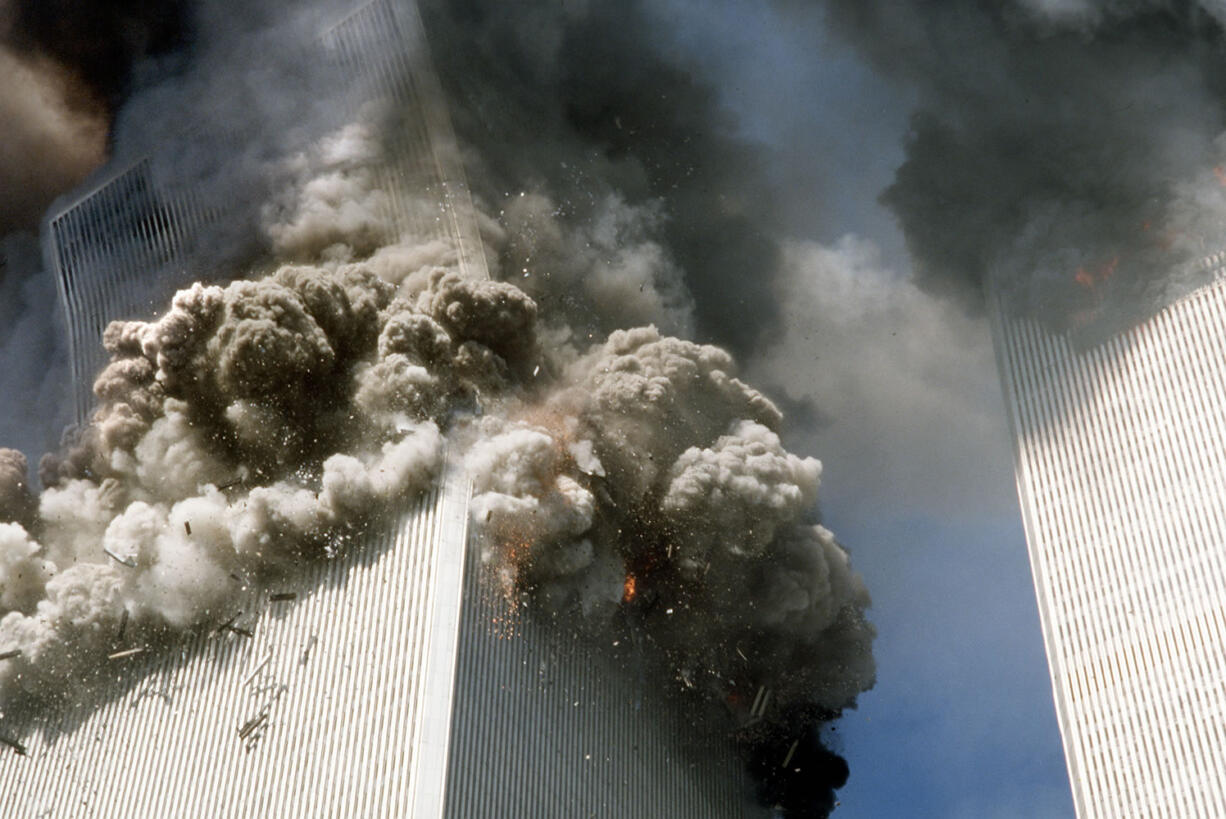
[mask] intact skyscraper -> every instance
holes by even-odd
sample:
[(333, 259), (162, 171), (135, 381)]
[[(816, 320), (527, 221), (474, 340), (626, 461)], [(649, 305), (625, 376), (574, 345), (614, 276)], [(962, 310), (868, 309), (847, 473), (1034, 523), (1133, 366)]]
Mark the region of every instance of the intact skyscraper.
[(1226, 816), (1226, 282), (1221, 254), (1204, 262), (1211, 282), (1122, 333), (1088, 346), (1013, 312), (1003, 298), (993, 300), (993, 327), (1003, 389), (1014, 438), (1017, 486), (1075, 807), (1079, 816)]

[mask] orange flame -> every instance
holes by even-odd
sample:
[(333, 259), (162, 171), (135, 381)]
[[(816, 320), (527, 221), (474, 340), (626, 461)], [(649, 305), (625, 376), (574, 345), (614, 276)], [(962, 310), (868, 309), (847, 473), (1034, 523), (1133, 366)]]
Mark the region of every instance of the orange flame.
[(628, 574), (625, 579), (623, 589), (623, 594), (622, 603), (630, 603), (635, 597), (637, 593), (636, 588), (637, 582), (634, 574)]
[(1115, 273), (1120, 258), (1116, 256), (1106, 263), (1096, 268), (1079, 267), (1074, 277), (1075, 282), (1089, 291), (1096, 285), (1106, 281)]

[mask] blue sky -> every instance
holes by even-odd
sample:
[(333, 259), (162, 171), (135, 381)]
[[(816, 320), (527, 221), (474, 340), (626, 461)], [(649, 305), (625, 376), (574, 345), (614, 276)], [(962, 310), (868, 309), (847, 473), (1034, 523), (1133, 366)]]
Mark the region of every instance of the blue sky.
[(770, 172), (790, 207), (786, 232), (799, 238), (789, 253), (788, 329), (782, 341), (749, 366), (754, 380), (814, 399), (822, 419), (813, 427), (791, 430), (794, 445), (823, 459), (822, 509), (826, 522), (847, 546), (873, 594), (878, 684), (839, 725), (835, 736), (852, 769), (836, 817), (1055, 817), (1073, 814), (1013, 481), (1008, 433), (986, 324), (936, 302), (910, 285), (904, 245), (891, 217), (875, 200), (899, 161), (909, 106), (906, 92), (884, 84), (847, 49), (748, 0), (672, 0), (665, 9), (678, 23), (680, 46), (715, 79), (746, 137), (762, 143), (772, 157)]

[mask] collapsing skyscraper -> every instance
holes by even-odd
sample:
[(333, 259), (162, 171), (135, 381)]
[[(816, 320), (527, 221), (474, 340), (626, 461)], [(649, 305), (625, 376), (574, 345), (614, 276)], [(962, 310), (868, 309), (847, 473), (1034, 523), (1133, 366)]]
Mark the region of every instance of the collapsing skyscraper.
[[(595, 650), (564, 629), (546, 629), (516, 609), (483, 569), (468, 533), (469, 483), (458, 467), (451, 466), (436, 487), (386, 529), (274, 591), (250, 589), (219, 628), (193, 636), (173, 654), (127, 650), (111, 655), (102, 702), (73, 704), (25, 723), (8, 713), (0, 738), (29, 758), (8, 757), (0, 773), (9, 806), (35, 814), (298, 816), (307, 815), (502, 816), (757, 816), (741, 766), (726, 735), (710, 734), (636, 669), (640, 647), (629, 641)], [(141, 161), (106, 180), (49, 220), (49, 249), (68, 318), (79, 418), (88, 412), (90, 375), (104, 359), (95, 341), (109, 320), (143, 314), (178, 286), (204, 253), (195, 240), (224, 204), (161, 188), (151, 162)], [(353, 75), (353, 100), (389, 94), (419, 114), (420, 128), (392, 147), (389, 190), (413, 193), (387, 203), (389, 219), (413, 241), (449, 243), (459, 273), (485, 275), (473, 213), (415, 15), (408, 5), (375, 1), (324, 34), (321, 43), (338, 68)]]
[(1226, 259), (1218, 255), (1203, 263), (1212, 282), (1106, 342), (1087, 345), (1015, 313), (1004, 298), (995, 299), (993, 321), (1000, 371), (1015, 443), (1016, 479), (1075, 807), (1079, 816), (1226, 816), (1226, 501)]

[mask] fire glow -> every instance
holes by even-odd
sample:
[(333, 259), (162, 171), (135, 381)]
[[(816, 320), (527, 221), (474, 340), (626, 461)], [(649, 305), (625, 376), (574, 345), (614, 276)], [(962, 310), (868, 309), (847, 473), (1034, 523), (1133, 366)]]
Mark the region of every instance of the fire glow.
[(636, 588), (637, 581), (633, 574), (628, 574), (625, 579), (623, 587), (622, 603), (631, 603), (635, 598), (637, 593)]

